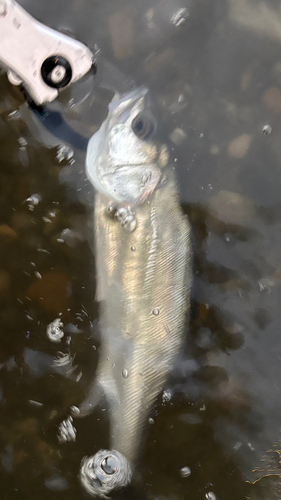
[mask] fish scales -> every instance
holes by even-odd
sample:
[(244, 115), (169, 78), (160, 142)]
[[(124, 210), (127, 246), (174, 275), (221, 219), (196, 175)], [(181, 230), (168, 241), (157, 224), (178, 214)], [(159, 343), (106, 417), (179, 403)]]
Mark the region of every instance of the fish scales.
[[(98, 369), (98, 377), (106, 392), (107, 383), (104, 379), (104, 374), (116, 383), (116, 393), (110, 395), (112, 432), (111, 445), (133, 462), (138, 454), (143, 429), (155, 400), (163, 388), (168, 375), (172, 368), (181, 344), (184, 330), (185, 312), (188, 306), (188, 289), (190, 262), (190, 252), (189, 248), (190, 234), (188, 220), (181, 212), (173, 172), (169, 172), (165, 182), (159, 186), (149, 200), (138, 208), (138, 228), (132, 233), (125, 233), (119, 223), (106, 215), (106, 201), (102, 195), (96, 194), (95, 218), (96, 236), (97, 275), (98, 287), (103, 291), (97, 295), (102, 297), (100, 312), (101, 330), (104, 344), (102, 357)], [(128, 374), (127, 378), (122, 375), (125, 369)], [(154, 315), (154, 309), (160, 314)]]

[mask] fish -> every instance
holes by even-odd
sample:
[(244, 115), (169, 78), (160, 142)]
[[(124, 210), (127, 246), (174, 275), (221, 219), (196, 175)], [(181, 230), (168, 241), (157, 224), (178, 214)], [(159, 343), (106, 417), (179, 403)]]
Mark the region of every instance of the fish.
[(110, 450), (101, 450), (93, 456), (84, 458), (81, 463), (80, 478), (83, 485), (89, 493), (95, 496), (106, 497), (114, 490), (128, 485), (131, 481), (140, 452), (146, 426), (159, 396), (163, 390), (182, 346), (189, 308), (192, 260), (190, 226), (187, 216), (182, 212), (174, 170), (170, 163), (168, 148), (159, 138), (156, 119), (151, 111), (149, 93), (147, 87), (139, 87), (123, 95), (116, 95), (110, 104), (107, 118), (89, 141), (86, 159), (87, 176), (95, 188), (94, 229), (94, 244), (95, 252), (101, 343), (96, 378), (96, 385), (80, 408), (80, 414), (84, 415), (97, 405), (101, 395), (105, 395), (109, 409), (110, 429)]

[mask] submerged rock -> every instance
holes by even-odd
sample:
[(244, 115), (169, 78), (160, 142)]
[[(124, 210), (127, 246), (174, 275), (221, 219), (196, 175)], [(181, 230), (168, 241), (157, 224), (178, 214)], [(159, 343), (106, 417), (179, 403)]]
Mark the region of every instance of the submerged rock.
[(243, 222), (253, 218), (255, 214), (255, 208), (253, 202), (249, 199), (237, 193), (225, 190), (222, 190), (217, 194), (210, 199), (209, 206), (211, 212), (219, 219), (229, 224), (235, 224)]
[(42, 279), (33, 283), (28, 289), (26, 295), (30, 298), (38, 302), (47, 310), (56, 314), (58, 314), (67, 310), (69, 298), (71, 293), (70, 279), (65, 273), (50, 272), (42, 274)]

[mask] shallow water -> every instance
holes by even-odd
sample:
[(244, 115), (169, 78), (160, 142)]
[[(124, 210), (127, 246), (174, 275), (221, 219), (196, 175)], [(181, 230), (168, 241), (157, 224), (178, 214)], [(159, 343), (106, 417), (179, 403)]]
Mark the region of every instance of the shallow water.
[[(159, 403), (148, 432), (139, 466), (141, 479), (138, 494), (156, 499), (247, 499), (280, 499), (279, 463), (281, 362), (280, 321), (281, 283), (281, 145), (281, 61), (280, 57), (281, 17), (279, 2), (242, 0), (182, 2), (170, 0), (133, 2), (122, 0), (108, 1), (73, 0), (42, 3), (26, 0), (20, 3), (42, 21), (58, 29), (67, 28), (93, 49), (96, 43), (101, 50), (100, 62), (103, 58), (127, 78), (107, 72), (107, 86), (127, 86), (127, 81), (147, 85), (151, 90), (164, 135), (168, 138), (178, 178), (183, 208), (190, 217), (193, 231), (194, 269), (190, 331), (186, 333), (186, 345), (168, 387), (172, 394), (170, 401)], [(60, 500), (84, 498), (77, 476), (82, 457), (108, 445), (108, 416), (104, 407), (77, 423), (77, 443), (60, 445), (56, 439), (57, 427), (71, 405), (81, 402), (95, 373), (99, 342), (95, 297), (94, 260), (90, 245), (91, 237), (92, 189), (85, 176), (83, 152), (67, 150), (33, 121), (18, 90), (10, 86), (2, 73), (0, 79), (0, 303), (1, 348), (0, 353), (0, 442), (1, 498), (9, 500), (33, 498), (43, 500), (53, 496)], [(78, 103), (69, 109), (67, 93), (62, 99), (66, 117), (78, 131), (90, 136), (104, 119), (111, 92), (99, 89), (84, 98), (77, 88)], [(47, 326), (60, 316), (66, 333), (59, 343), (52, 342), (46, 333)], [(183, 6), (190, 15), (179, 27), (172, 18)], [(190, 468), (190, 474), (180, 473), (184, 467)]]

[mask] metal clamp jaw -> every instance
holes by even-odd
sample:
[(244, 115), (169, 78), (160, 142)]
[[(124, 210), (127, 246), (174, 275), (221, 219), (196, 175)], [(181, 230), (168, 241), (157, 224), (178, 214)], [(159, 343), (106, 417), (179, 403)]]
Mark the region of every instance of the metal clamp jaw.
[(23, 85), (33, 101), (38, 105), (53, 101), (57, 96), (59, 90), (84, 76), (92, 67), (94, 57), (92, 53), (85, 45), (78, 41), (47, 27), (36, 20), (13, 0), (0, 0), (0, 65), (7, 70), (10, 82), (15, 85)]

